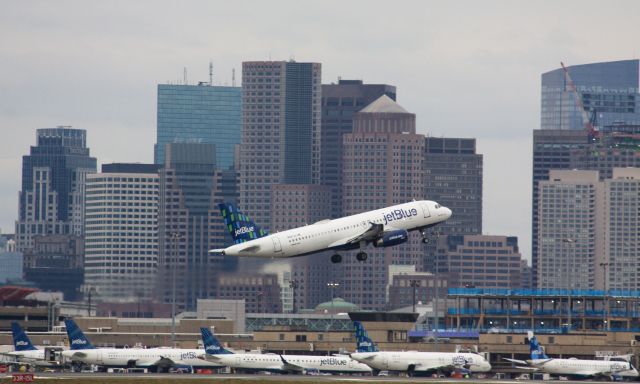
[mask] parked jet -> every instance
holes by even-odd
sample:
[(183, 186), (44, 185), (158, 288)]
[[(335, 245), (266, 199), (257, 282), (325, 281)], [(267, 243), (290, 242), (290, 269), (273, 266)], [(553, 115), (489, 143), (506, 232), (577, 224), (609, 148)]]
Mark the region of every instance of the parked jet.
[[(231, 235), (235, 244), (227, 248), (210, 250), (210, 252), (226, 255), (271, 258), (286, 258), (306, 255), (328, 250), (342, 251), (360, 249), (355, 258), (360, 261), (367, 260), (367, 253), (363, 250), (370, 243), (377, 247), (388, 247), (407, 242), (410, 231), (420, 230), (424, 242), (428, 242), (427, 229), (447, 220), (452, 214), (451, 210), (433, 201), (415, 201), (407, 203), (336, 219), (320, 221), (314, 224), (288, 230), (270, 235), (238, 210), (234, 205), (227, 203), (219, 204), (225, 224)], [(331, 256), (331, 262), (338, 263), (343, 260), (339, 252)]]
[(67, 319), (65, 323), (71, 349), (62, 352), (62, 356), (71, 361), (106, 367), (149, 368), (153, 370), (166, 370), (171, 367), (185, 365), (200, 368), (218, 368), (223, 366), (214, 362), (204, 361), (198, 358), (205, 352), (201, 349), (152, 348), (147, 349), (139, 348), (127, 348), (123, 349), (113, 348), (95, 348), (73, 320)]
[(14, 351), (1, 353), (3, 355), (16, 358), (16, 363), (38, 366), (52, 366), (56, 365), (55, 362), (48, 361), (45, 356), (45, 350), (36, 348), (32, 343), (26, 333), (18, 323), (14, 321), (11, 323), (12, 327), (12, 335), (14, 347)]
[(567, 376), (579, 378), (600, 377), (605, 377), (612, 378), (616, 377), (629, 378), (636, 378), (640, 375), (638, 371), (629, 361), (609, 360), (588, 360), (572, 358), (564, 359), (551, 358), (546, 355), (543, 348), (539, 343), (533, 332), (528, 332), (528, 336), (530, 349), (530, 360), (505, 359), (505, 360), (522, 365), (516, 367), (525, 370), (543, 372), (556, 375)]
[(472, 373), (477, 372), (487, 372), (491, 370), (491, 365), (482, 355), (474, 353), (426, 352), (409, 351), (393, 352), (381, 352), (369, 336), (363, 325), (358, 321), (354, 321), (357, 347), (357, 352), (350, 354), (353, 359), (368, 365), (374, 370), (374, 375), (383, 370), (390, 371), (404, 371), (409, 375), (434, 373), (440, 370), (443, 371), (466, 370)]
[(206, 360), (215, 362), (238, 370), (249, 371), (267, 371), (283, 373), (303, 373), (310, 370), (328, 373), (356, 373), (369, 374), (372, 370), (366, 365), (355, 361), (348, 356), (342, 355), (327, 356), (293, 355), (242, 353), (236, 354), (224, 348), (207, 328), (201, 328), (201, 332), (206, 354), (200, 357)]

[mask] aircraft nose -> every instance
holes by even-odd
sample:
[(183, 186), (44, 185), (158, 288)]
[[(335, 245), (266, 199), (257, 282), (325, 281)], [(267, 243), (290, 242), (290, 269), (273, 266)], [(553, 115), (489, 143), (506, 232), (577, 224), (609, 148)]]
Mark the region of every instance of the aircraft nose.
[(442, 207), (443, 212), (447, 219), (451, 217), (452, 213), (451, 209), (450, 209), (446, 207)]

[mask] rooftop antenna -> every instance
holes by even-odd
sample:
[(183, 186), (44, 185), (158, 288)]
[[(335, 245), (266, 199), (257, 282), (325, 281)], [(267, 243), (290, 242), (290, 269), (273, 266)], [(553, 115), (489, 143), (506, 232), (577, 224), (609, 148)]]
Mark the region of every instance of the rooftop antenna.
[(232, 71), (232, 86), (234, 87), (236, 86), (235, 77), (235, 68), (233, 68)]
[(213, 86), (213, 63), (214, 62), (210, 61), (209, 66), (209, 85), (212, 86)]
[(183, 69), (183, 84), (186, 85), (187, 85), (187, 69), (185, 66)]

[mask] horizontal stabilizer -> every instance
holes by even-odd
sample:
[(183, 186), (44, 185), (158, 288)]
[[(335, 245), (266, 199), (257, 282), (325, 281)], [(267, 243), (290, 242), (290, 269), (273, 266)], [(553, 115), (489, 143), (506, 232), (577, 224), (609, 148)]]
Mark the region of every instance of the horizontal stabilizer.
[(515, 363), (525, 365), (527, 365), (527, 362), (523, 360), (513, 359), (508, 358), (504, 358), (502, 359), (513, 363)]

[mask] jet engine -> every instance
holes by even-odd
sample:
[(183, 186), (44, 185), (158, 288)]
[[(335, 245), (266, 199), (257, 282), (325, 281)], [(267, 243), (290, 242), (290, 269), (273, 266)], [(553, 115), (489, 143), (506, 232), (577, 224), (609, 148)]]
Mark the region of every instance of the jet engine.
[(372, 243), (376, 247), (387, 247), (396, 245), (404, 243), (408, 240), (408, 231), (403, 229), (395, 230), (387, 231), (383, 232), (379, 238)]

